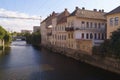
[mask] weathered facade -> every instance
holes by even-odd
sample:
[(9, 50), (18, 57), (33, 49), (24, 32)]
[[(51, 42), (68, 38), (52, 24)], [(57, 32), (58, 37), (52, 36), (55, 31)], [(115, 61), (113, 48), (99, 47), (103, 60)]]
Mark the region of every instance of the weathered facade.
[(41, 33), (41, 44), (43, 45), (47, 45), (51, 44), (52, 38), (52, 28), (53, 24), (52, 23), (52, 19), (59, 13), (52, 12), (54, 13), (50, 14), (50, 16), (49, 16), (44, 20), (41, 22), (41, 27), (40, 25)]
[(65, 29), (67, 25), (67, 15), (68, 17), (70, 13), (66, 10), (68, 9), (65, 9), (64, 11), (55, 17), (52, 21), (53, 25), (52, 30), (52, 36), (53, 40), (52, 41), (52, 45), (54, 45), (58, 47), (67, 47), (67, 34), (65, 30)]
[[(92, 48), (94, 46), (98, 46), (103, 42), (106, 37), (106, 19), (104, 10), (99, 10), (98, 12), (95, 8), (92, 12), (92, 10), (85, 10), (85, 8), (79, 9), (81, 8), (76, 7), (76, 9), (70, 14), (66, 8), (62, 13), (57, 14), (53, 12), (52, 15), (51, 15), (44, 20), (41, 24), (41, 28), (42, 44), (51, 45), (58, 46), (56, 47), (68, 48), (78, 50), (82, 50), (87, 52), (91, 54)], [(82, 47), (77, 47), (80, 45)], [(90, 42), (90, 45), (87, 43)], [(84, 43), (84, 45), (82, 44), (79, 43)], [(86, 45), (87, 44), (89, 45)]]

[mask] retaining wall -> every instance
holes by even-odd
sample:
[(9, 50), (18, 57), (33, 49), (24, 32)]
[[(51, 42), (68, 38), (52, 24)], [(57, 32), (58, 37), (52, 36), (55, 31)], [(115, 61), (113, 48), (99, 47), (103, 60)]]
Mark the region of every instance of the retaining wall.
[(104, 57), (96, 55), (89, 55), (85, 52), (79, 50), (75, 50), (67, 48), (55, 47), (57, 46), (49, 45), (45, 45), (43, 46), (53, 52), (66, 55), (68, 57), (75, 58), (73, 59), (79, 60), (92, 65), (98, 67), (112, 72), (116, 72), (116, 73), (120, 74), (120, 60), (113, 59), (108, 57)]

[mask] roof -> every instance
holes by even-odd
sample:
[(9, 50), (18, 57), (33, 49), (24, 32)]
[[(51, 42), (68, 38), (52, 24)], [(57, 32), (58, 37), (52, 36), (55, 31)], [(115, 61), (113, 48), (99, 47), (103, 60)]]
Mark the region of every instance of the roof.
[(118, 6), (118, 7), (114, 9), (105, 15), (111, 14), (120, 13), (120, 6)]
[(67, 18), (70, 14), (66, 8), (65, 11), (64, 11), (57, 16), (57, 24), (59, 24), (67, 22)]
[(52, 14), (49, 15), (51, 16), (49, 16), (42, 21), (41, 23), (50, 21), (52, 19), (58, 15), (60, 13), (55, 13), (54, 10)]
[(75, 10), (71, 13), (69, 17), (72, 16), (74, 16), (84, 18), (97, 19), (101, 19), (105, 20), (106, 19), (105, 16), (106, 13), (100, 10), (101, 11), (97, 11), (95, 8), (94, 11), (90, 10), (80, 9), (81, 8), (76, 8), (76, 10)]

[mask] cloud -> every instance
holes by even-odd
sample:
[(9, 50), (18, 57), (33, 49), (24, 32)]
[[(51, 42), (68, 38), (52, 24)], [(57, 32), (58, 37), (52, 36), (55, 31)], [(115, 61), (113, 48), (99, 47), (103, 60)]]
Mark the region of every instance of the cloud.
[[(40, 21), (39, 20), (25, 19), (19, 19), (5, 18), (0, 18), (0, 25), (2, 26), (6, 29), (10, 31), (19, 31), (19, 32), (24, 29), (31, 30), (33, 29), (33, 26), (39, 26), (40, 25)], [(40, 17), (36, 15), (31, 15), (23, 13), (22, 13), (15, 11), (11, 11), (1, 8), (0, 9), (0, 16), (3, 17), (10, 17), (25, 18), (29, 18), (40, 19)]]

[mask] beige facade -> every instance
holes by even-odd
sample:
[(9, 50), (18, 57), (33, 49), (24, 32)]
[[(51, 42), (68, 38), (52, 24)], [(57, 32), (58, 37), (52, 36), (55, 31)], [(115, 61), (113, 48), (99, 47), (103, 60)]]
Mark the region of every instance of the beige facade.
[(120, 29), (120, 6), (111, 11), (106, 15), (107, 17), (107, 39), (110, 39), (110, 35), (111, 36), (113, 31), (116, 31), (119, 27)]
[(41, 33), (41, 44), (44, 45), (48, 45), (52, 43), (52, 26), (53, 28), (52, 19), (58, 14), (54, 12), (51, 14), (49, 15), (51, 16), (49, 16), (44, 20), (41, 22), (41, 27), (40, 25)]
[[(92, 11), (93, 10), (85, 10), (85, 8), (79, 9), (81, 8), (76, 7), (76, 8), (70, 15), (66, 8), (62, 13), (57, 14), (54, 18), (51, 19), (51, 24), (50, 22), (49, 26), (52, 26), (51, 29), (46, 28), (46, 27), (48, 24), (47, 20), (48, 18), (42, 22), (41, 27), (42, 25), (41, 29), (42, 43), (48, 44), (50, 42), (51, 44), (56, 46), (59, 47), (74, 49), (78, 50), (78, 46), (80, 46), (79, 49), (80, 50), (87, 52), (90, 54), (91, 54), (93, 45), (94, 46), (98, 46), (103, 42), (106, 37), (106, 19), (104, 11), (102, 10), (97, 11), (96, 9)], [(48, 34), (49, 33), (52, 35), (48, 36)]]
[(76, 45), (77, 43), (76, 47), (77, 45), (76, 49), (79, 50), (83, 51), (88, 54), (91, 55), (92, 55), (92, 51), (93, 45), (91, 40), (76, 40)]
[[(92, 42), (92, 46), (88, 47), (90, 48), (90, 51), (93, 46), (99, 46), (102, 42), (103, 44), (105, 38), (106, 38), (105, 34), (106, 36), (106, 19), (104, 15), (106, 14), (102, 11), (98, 11), (94, 10), (95, 11), (85, 10), (85, 8), (81, 9), (80, 10), (77, 6), (75, 10), (75, 12), (74, 10), (67, 19), (67, 24), (69, 25), (65, 28), (69, 30), (65, 30), (68, 32), (68, 36), (72, 36), (72, 38), (67, 37), (69, 38), (67, 40), (68, 44), (67, 42), (69, 48), (76, 49), (77, 49), (78, 42), (78, 40), (83, 42), (81, 43), (87, 43), (87, 40)], [(82, 49), (80, 50), (86, 51), (86, 49), (79, 48)], [(94, 14), (95, 16), (92, 15)], [(81, 16), (82, 15), (84, 16)]]
[(41, 44), (44, 45), (46, 44), (47, 40), (47, 34), (46, 23), (44, 22), (42, 22), (40, 27), (41, 31)]
[(67, 16), (69, 16), (69, 13), (66, 8), (64, 11), (55, 17), (52, 21), (53, 26), (52, 31), (52, 37), (53, 37), (52, 41), (52, 45), (54, 45), (58, 47), (67, 47), (67, 43), (66, 38), (67, 40), (67, 34), (65, 30), (65, 29), (67, 25)]

